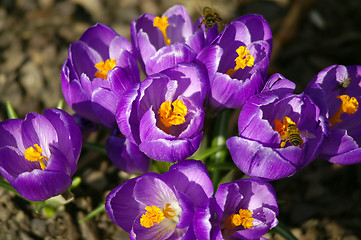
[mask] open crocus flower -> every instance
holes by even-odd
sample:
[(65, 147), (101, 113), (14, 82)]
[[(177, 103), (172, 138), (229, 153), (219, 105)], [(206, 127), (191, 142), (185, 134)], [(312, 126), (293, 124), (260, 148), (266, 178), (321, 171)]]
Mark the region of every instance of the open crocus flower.
[[(311, 81), (305, 91), (305, 93), (310, 95), (315, 102), (321, 106), (330, 124), (330, 133), (326, 140), (322, 149), (320, 157), (334, 163), (345, 165), (357, 163), (361, 163), (361, 112), (358, 108), (361, 100), (361, 66), (351, 66), (333, 65), (319, 72), (316, 77)], [(321, 94), (322, 98), (319, 97)]]
[(199, 23), (197, 26), (192, 24), (191, 18), (184, 7), (180, 5), (176, 5), (168, 9), (161, 17), (146, 13), (131, 22), (131, 40), (138, 58), (144, 71), (149, 75), (156, 73), (173, 66), (181, 62), (191, 62), (195, 59), (198, 52), (209, 43), (209, 41), (217, 36), (218, 32), (215, 28), (205, 34), (203, 27), (198, 29)]
[(296, 95), (292, 94), (286, 94), (281, 97), (271, 92), (266, 92), (250, 98), (243, 107), (240, 113), (238, 123), (239, 136), (232, 137), (226, 141), (234, 162), (246, 175), (272, 180), (290, 176), (314, 160), (317, 156), (327, 133), (327, 124), (323, 115), (321, 115), (318, 107), (307, 95), (303, 94)]
[(231, 22), (214, 42), (200, 52), (197, 58), (206, 65), (209, 75), (211, 92), (210, 99), (211, 105), (216, 109), (225, 108), (237, 108), (241, 107), (249, 97), (260, 92), (264, 86), (267, 75), (266, 70), (269, 64), (272, 46), (272, 37), (270, 28), (267, 22), (259, 15), (246, 15)]
[(3, 176), (22, 197), (32, 201), (42, 201), (62, 193), (70, 187), (72, 182), (71, 178), (75, 172), (77, 167), (77, 162), (81, 151), (82, 137), (78, 126), (69, 114), (59, 109), (46, 109), (43, 115), (35, 113), (28, 113), (24, 120), (18, 119), (12, 119), (6, 120), (0, 123), (0, 171)]
[(268, 183), (257, 178), (249, 178), (235, 181), (236, 182), (222, 184), (219, 186), (215, 196), (200, 204), (197, 208), (194, 215), (194, 231), (197, 238), (205, 240), (215, 239), (219, 240), (224, 239), (228, 240), (243, 239), (262, 239), (262, 236), (278, 224), (277, 216), (279, 212), (275, 192), (272, 186)]
[(150, 159), (142, 152), (140, 151), (138, 146), (127, 139), (119, 133), (118, 129), (115, 129), (112, 135), (109, 136), (106, 142), (106, 146), (107, 154), (111, 161), (121, 170), (128, 173), (133, 174), (148, 172), (150, 163)]
[(111, 220), (126, 231), (130, 233), (130, 239), (140, 239), (145, 240), (162, 239), (195, 239), (193, 231), (192, 221), (195, 208), (202, 202), (207, 200), (213, 193), (213, 186), (207, 172), (206, 168), (202, 162), (193, 160), (186, 160), (179, 163), (172, 165), (168, 171), (162, 174), (152, 173), (148, 173), (136, 178), (128, 180), (109, 193), (106, 199), (105, 208)]
[(122, 99), (119, 104), (116, 117), (120, 132), (133, 143), (139, 146), (140, 150), (144, 152), (147, 156), (156, 160), (172, 162), (180, 161), (192, 155), (198, 148), (203, 135), (201, 131), (203, 126), (204, 112), (202, 105), (206, 95), (208, 88), (206, 77), (206, 70), (200, 65), (189, 63), (183, 63), (169, 69), (165, 70), (158, 74), (151, 75), (139, 84), (125, 92)]
[(86, 30), (79, 40), (70, 45), (69, 50), (68, 58), (63, 65), (62, 70), (62, 89), (65, 100), (73, 110), (81, 116), (96, 123), (101, 123), (110, 129), (116, 127), (115, 114), (117, 105), (125, 89), (140, 81), (139, 72), (135, 57), (132, 54), (132, 47), (128, 40), (122, 36), (120, 36), (109, 27), (101, 24), (97, 24)]

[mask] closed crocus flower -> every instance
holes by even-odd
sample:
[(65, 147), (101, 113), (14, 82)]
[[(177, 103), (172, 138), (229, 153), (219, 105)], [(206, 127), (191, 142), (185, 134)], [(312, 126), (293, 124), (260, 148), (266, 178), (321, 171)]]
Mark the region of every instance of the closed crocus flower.
[(359, 163), (361, 162), (361, 113), (358, 107), (361, 100), (361, 66), (351, 66), (333, 65), (319, 72), (316, 77), (312, 80), (306, 89), (305, 92), (311, 96), (314, 101), (321, 106), (329, 122), (330, 132), (321, 151), (320, 157), (333, 163), (345, 165)]
[(231, 154), (233, 161), (245, 174), (271, 180), (277, 179), (290, 176), (308, 164), (316, 158), (322, 145), (327, 130), (325, 118), (321, 115), (318, 107), (307, 95), (303, 94), (296, 95), (292, 94), (288, 94), (280, 96), (271, 92), (266, 92), (250, 98), (243, 107), (239, 115), (238, 124), (239, 136), (232, 137), (227, 140), (227, 145)]
[(113, 133), (113, 134), (109, 136), (106, 142), (106, 148), (107, 154), (111, 161), (116, 165), (118, 169), (128, 173), (133, 174), (148, 172), (150, 163), (150, 159), (142, 152), (140, 151), (138, 146), (130, 141), (120, 134), (116, 128)]
[(190, 160), (185, 161), (172, 165), (168, 171), (162, 174), (152, 173), (148, 173), (136, 178), (131, 179), (125, 182), (110, 192), (106, 199), (105, 208), (111, 220), (126, 231), (130, 233), (130, 239), (137, 239), (148, 240), (158, 239), (162, 240), (167, 239), (195, 239), (194, 235), (192, 222), (195, 209), (200, 203), (207, 200), (213, 193), (213, 186), (208, 174), (205, 166), (200, 161)]
[(204, 27), (198, 29), (199, 24), (193, 25), (190, 17), (185, 8), (180, 5), (175, 5), (167, 10), (162, 16), (156, 16), (146, 13), (142, 15), (138, 18), (132, 21), (131, 26), (131, 40), (138, 58), (144, 71), (149, 75), (156, 73), (173, 66), (181, 62), (191, 62), (195, 60), (197, 53), (207, 45), (210, 40), (208, 36), (214, 38), (219, 31), (215, 28), (205, 34)]
[(116, 127), (115, 114), (117, 105), (125, 89), (140, 81), (139, 72), (135, 57), (132, 54), (132, 47), (128, 40), (122, 36), (120, 36), (109, 27), (101, 24), (97, 24), (86, 30), (79, 40), (70, 45), (69, 50), (68, 58), (63, 65), (62, 70), (62, 90), (66, 101), (73, 110), (81, 116), (93, 122), (101, 123), (110, 129)]
[(269, 64), (272, 46), (272, 37), (270, 28), (267, 22), (259, 15), (246, 15), (231, 22), (224, 30), (213, 44), (207, 47), (196, 57), (207, 66), (209, 75), (211, 92), (210, 97), (210, 104), (216, 109), (225, 108), (238, 108), (242, 106), (248, 98), (260, 92), (264, 86), (267, 76), (267, 68)]
[(59, 109), (46, 109), (43, 115), (35, 113), (28, 113), (24, 120), (20, 119), (14, 119), (6, 120), (0, 123), (0, 171), (3, 176), (22, 197), (32, 201), (42, 201), (65, 192), (71, 185), (71, 178), (75, 172), (77, 167), (77, 162), (81, 151), (82, 137), (78, 126), (69, 114)]
[(203, 126), (204, 112), (202, 105), (208, 89), (205, 72), (202, 66), (189, 63), (183, 63), (157, 74), (151, 75), (139, 84), (125, 93), (119, 104), (116, 117), (120, 132), (133, 143), (139, 146), (140, 150), (144, 152), (147, 156), (156, 160), (174, 162), (182, 160), (192, 155), (198, 148), (203, 135), (201, 131)]
[(197, 208), (194, 215), (194, 231), (197, 239), (207, 240), (214, 239), (220, 240), (253, 239), (263, 239), (262, 236), (278, 224), (277, 216), (279, 212), (277, 201), (274, 189), (269, 183), (257, 178), (249, 178), (235, 181), (236, 182), (222, 184), (219, 186), (215, 196), (200, 204)]

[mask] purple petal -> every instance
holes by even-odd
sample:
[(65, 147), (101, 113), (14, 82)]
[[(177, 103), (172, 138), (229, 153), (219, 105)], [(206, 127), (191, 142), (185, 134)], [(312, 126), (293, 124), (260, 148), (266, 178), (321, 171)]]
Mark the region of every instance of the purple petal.
[(21, 130), (24, 146), (26, 149), (35, 145), (33, 144), (38, 144), (43, 150), (44, 155), (50, 158), (50, 153), (48, 147), (51, 144), (58, 142), (58, 136), (55, 129), (48, 119), (42, 115), (37, 113), (28, 113), (22, 123)]
[(171, 67), (179, 63), (184, 62), (192, 62), (196, 58), (196, 54), (187, 44), (177, 42), (177, 43), (172, 44), (161, 48), (145, 62), (146, 72), (149, 75), (154, 74)]
[(291, 93), (295, 90), (296, 84), (287, 79), (282, 75), (278, 73), (275, 73), (269, 78), (265, 85), (265, 86), (262, 91), (263, 92), (271, 91), (279, 95), (281, 95)]
[(9, 119), (1, 122), (0, 123), (0, 134), (1, 138), (0, 139), (0, 147), (8, 146), (12, 146), (19, 149), (21, 151), (25, 151), (23, 144), (21, 135), (21, 131), (20, 131), (23, 120), (19, 119)]
[(117, 36), (112, 39), (109, 45), (109, 58), (111, 59), (115, 59), (119, 58), (119, 53), (123, 50), (130, 52), (132, 52), (132, 47), (128, 40), (123, 36)]
[[(250, 176), (254, 176), (270, 180), (275, 180), (281, 178), (290, 176), (295, 173), (296, 167), (290, 162), (280, 156), (271, 148), (264, 147), (260, 144), (254, 141), (249, 140), (239, 137), (232, 137), (227, 140), (227, 145), (230, 151), (233, 160), (236, 165), (245, 173)], [(292, 155), (289, 157), (292, 158)]]
[(155, 206), (159, 207), (164, 206), (168, 203), (172, 203), (178, 201), (174, 191), (169, 186), (169, 185), (159, 178), (159, 175), (154, 173), (146, 173), (139, 179), (134, 187), (134, 191), (133, 196), (135, 200), (148, 206)]
[(72, 43), (69, 48), (69, 55), (68, 57), (76, 72), (78, 77), (81, 76), (82, 73), (86, 74), (89, 78), (93, 78), (97, 70), (94, 65), (99, 62), (103, 60), (104, 60), (96, 51), (91, 48), (88, 47), (84, 42), (78, 41), (73, 43)]
[(185, 139), (169, 140), (165, 139), (161, 139), (150, 141), (139, 143), (140, 150), (144, 152), (148, 157), (155, 159), (159, 161), (175, 162), (183, 160), (188, 157), (192, 155), (198, 148), (201, 140), (203, 136), (203, 133), (199, 133), (198, 135), (193, 138)]
[(168, 17), (168, 21), (169, 25), (167, 29), (167, 35), (173, 44), (177, 42), (186, 42), (193, 33), (192, 24), (192, 22), (188, 13), (185, 8), (181, 5), (175, 5), (167, 10), (163, 15)]
[[(152, 227), (148, 228), (141, 226), (140, 221), (141, 215), (139, 215), (135, 220), (133, 226), (132, 231), (131, 229), (130, 239), (155, 240), (153, 239), (170, 239), (170, 236), (174, 233), (175, 229), (162, 225), (164, 224), (163, 222), (159, 223), (155, 223)], [(162, 221), (168, 221), (166, 220), (168, 219), (164, 220)]]
[(260, 15), (253, 14), (249, 14), (238, 18), (233, 21), (238, 21), (244, 23), (247, 27), (250, 33), (251, 37), (251, 41), (264, 40), (268, 42), (271, 47), (272, 45), (272, 33), (269, 25), (265, 19)]
[(70, 176), (76, 171), (76, 161), (74, 167), (74, 162), (70, 162), (59, 149), (51, 145), (49, 146), (51, 154), (51, 155), (48, 161), (46, 168), (47, 171), (62, 172)]
[(128, 232), (130, 232), (134, 221), (137, 217), (141, 211), (145, 211), (144, 209), (146, 205), (135, 201), (133, 197), (134, 187), (136, 183), (139, 178), (134, 178), (125, 182), (113, 190), (107, 195), (106, 199), (105, 206), (107, 213), (111, 220), (123, 229)]
[(23, 197), (31, 201), (42, 201), (47, 199), (58, 195), (67, 190), (71, 185), (71, 178), (66, 174), (62, 172), (42, 170), (36, 169), (31, 172), (25, 172), (19, 175), (12, 184), (12, 187)]
[(16, 148), (11, 146), (6, 146), (8, 147), (4, 147), (0, 148), (0, 172), (3, 177), (10, 183), (14, 181), (18, 176), (19, 175), (24, 172), (30, 172), (37, 167), (37, 166), (24, 158), (24, 153), (19, 151), (20, 150)]
[(111, 91), (115, 93), (119, 99), (123, 96), (124, 92), (138, 82), (140, 82), (138, 78), (137, 81), (131, 76), (123, 69), (121, 68), (115, 67), (113, 70), (108, 73), (108, 80), (110, 85)]
[(119, 36), (114, 30), (107, 26), (103, 24), (98, 23), (86, 30), (83, 34), (80, 39), (80, 41), (85, 42), (87, 45), (95, 50), (101, 55), (102, 59), (108, 59), (109, 57), (109, 46), (111, 42), (115, 37)]
[(182, 191), (177, 191), (177, 196), (179, 203), (179, 205), (182, 210), (179, 220), (179, 221), (177, 224), (177, 228), (180, 229), (187, 227), (192, 224), (193, 217), (194, 213), (194, 209), (196, 205), (194, 205), (194, 202), (190, 199), (188, 195), (181, 192)]
[(57, 133), (58, 137), (58, 141), (57, 146), (65, 156), (66, 159), (68, 160), (72, 170), (69, 176), (72, 176), (76, 170), (77, 166), (77, 162), (80, 156), (82, 145), (82, 136), (80, 130), (78, 126), (74, 120), (69, 114), (62, 110), (58, 109), (48, 109), (44, 111), (44, 116), (51, 122)]
[(213, 195), (213, 185), (209, 177), (207, 170), (205, 166), (201, 161), (189, 160), (185, 160), (171, 166), (168, 172), (163, 173), (162, 176), (166, 182), (170, 185), (174, 186), (177, 191), (185, 194), (191, 198), (195, 206), (197, 206), (202, 202), (206, 200)]
[(212, 81), (217, 70), (219, 66), (220, 60), (223, 54), (223, 49), (218, 45), (210, 45), (202, 50), (197, 56), (197, 60), (201, 61), (206, 67), (208, 71), (209, 79)]
[(94, 112), (101, 123), (107, 127), (111, 129), (115, 127), (116, 123), (115, 115), (117, 107), (119, 100), (115, 93), (112, 92), (107, 89), (101, 88), (99, 88), (94, 91), (93, 90), (92, 99), (92, 107)]
[(150, 159), (148, 158), (140, 151), (138, 146), (132, 143), (127, 139), (111, 135), (113, 136), (109, 136), (106, 142), (106, 147), (107, 153), (111, 161), (121, 170), (131, 174), (135, 173), (139, 173), (148, 172), (150, 163)]

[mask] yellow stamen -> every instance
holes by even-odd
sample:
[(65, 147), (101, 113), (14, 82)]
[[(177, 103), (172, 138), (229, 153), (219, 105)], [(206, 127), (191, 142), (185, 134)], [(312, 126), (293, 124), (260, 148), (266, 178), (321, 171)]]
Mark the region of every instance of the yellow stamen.
[(108, 72), (114, 68), (116, 64), (116, 60), (112, 59), (107, 59), (105, 62), (101, 61), (99, 63), (95, 64), (95, 68), (96, 68), (100, 71), (98, 71), (93, 75), (98, 78), (107, 79), (107, 76)]
[(148, 206), (144, 208), (147, 212), (141, 216), (140, 222), (141, 226), (148, 228), (152, 227), (154, 224), (155, 223), (159, 223), (165, 219), (164, 215), (160, 208), (159, 208), (155, 206)]
[(251, 67), (254, 65), (254, 59), (253, 55), (250, 54), (248, 49), (244, 46), (240, 46), (236, 51), (238, 55), (238, 56), (234, 61), (236, 62), (236, 66), (232, 69), (227, 70), (226, 74), (227, 74), (231, 77), (239, 68), (244, 69), (246, 66)]
[(47, 160), (49, 159), (45, 156), (41, 156), (42, 151), (43, 151), (41, 147), (37, 144), (34, 144), (34, 147), (30, 147), (26, 149), (24, 155), (25, 159), (32, 162), (36, 161), (39, 162), (40, 165), (42, 170), (44, 170), (46, 166), (43, 160), (43, 159)]
[[(166, 101), (162, 103), (159, 110), (158, 109), (158, 113), (160, 116), (160, 127), (163, 131), (168, 132), (169, 128), (170, 127), (174, 125), (179, 125), (185, 122), (185, 117), (187, 113), (187, 108), (184, 104), (182, 100), (176, 100), (172, 103), (171, 101)], [(173, 110), (172, 108), (171, 106), (173, 106)]]
[(246, 209), (240, 209), (238, 214), (231, 214), (226, 220), (224, 224), (226, 230), (231, 230), (238, 226), (242, 225), (244, 229), (248, 229), (252, 227), (253, 227), (253, 222), (254, 218), (252, 218), (252, 212)]
[(337, 96), (342, 102), (338, 110), (332, 117), (329, 121), (331, 123), (331, 127), (335, 124), (341, 122), (342, 122), (341, 117), (341, 116), (343, 113), (347, 113), (348, 115), (353, 114), (357, 111), (358, 107), (358, 102), (356, 98), (355, 97), (351, 97), (347, 95), (340, 95), (342, 96)]
[(172, 204), (167, 203), (165, 207), (162, 211), (165, 217), (168, 219), (175, 217), (176, 215), (175, 211), (169, 206)]
[(167, 27), (169, 26), (168, 19), (165, 15), (165, 17), (160, 17), (156, 16), (153, 22), (153, 26), (159, 28), (160, 31), (162, 32), (164, 39), (166, 45), (170, 45), (171, 42), (170, 39), (168, 39), (166, 32)]

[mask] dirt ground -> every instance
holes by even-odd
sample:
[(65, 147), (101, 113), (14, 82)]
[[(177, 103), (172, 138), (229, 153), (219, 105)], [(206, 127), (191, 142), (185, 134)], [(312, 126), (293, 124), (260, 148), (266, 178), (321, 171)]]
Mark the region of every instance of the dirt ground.
[[(185, 0), (181, 1), (167, 0), (105, 0), (0, 0), (0, 121), (6, 118), (5, 102), (10, 101), (21, 118), (28, 112), (41, 112), (46, 108), (55, 107), (62, 96), (60, 80), (60, 67), (67, 57), (69, 44), (77, 40), (86, 29), (97, 22), (107, 24), (129, 39), (129, 23), (145, 12), (159, 15), (172, 5), (179, 3), (184, 5), (194, 20), (199, 17), (202, 7), (211, 6), (218, 11), (226, 23), (239, 16), (251, 13), (262, 14), (269, 22), (273, 32), (274, 43), (269, 75), (278, 72), (297, 84), (296, 92), (301, 92), (307, 84), (319, 71), (332, 64), (353, 65), (361, 65), (361, 1), (357, 0), (336, 1), (332, 0), (250, 0), (201, 1)], [(361, 239), (361, 165), (345, 166), (337, 166), (321, 160), (317, 160), (290, 178), (278, 180), (271, 183), (276, 189), (280, 210), (279, 220), (291, 229), (292, 233), (300, 240), (327, 239), (337, 239), (354, 240)], [(79, 161), (78, 170), (75, 175), (82, 177), (82, 182), (78, 188), (74, 189), (75, 199), (50, 218), (42, 214), (37, 214), (33, 205), (4, 189), (0, 189), (0, 239), (35, 239), (128, 239), (128, 234), (111, 222), (105, 212), (88, 221), (81, 223), (77, 222), (103, 202), (107, 193), (129, 176), (119, 171), (104, 155), (85, 149)], [(272, 239), (284, 239), (279, 235), (271, 232), (267, 236)], [(102, 134), (91, 136), (91, 140), (105, 139)], [(71, 112), (69, 108), (65, 106), (66, 111)]]

